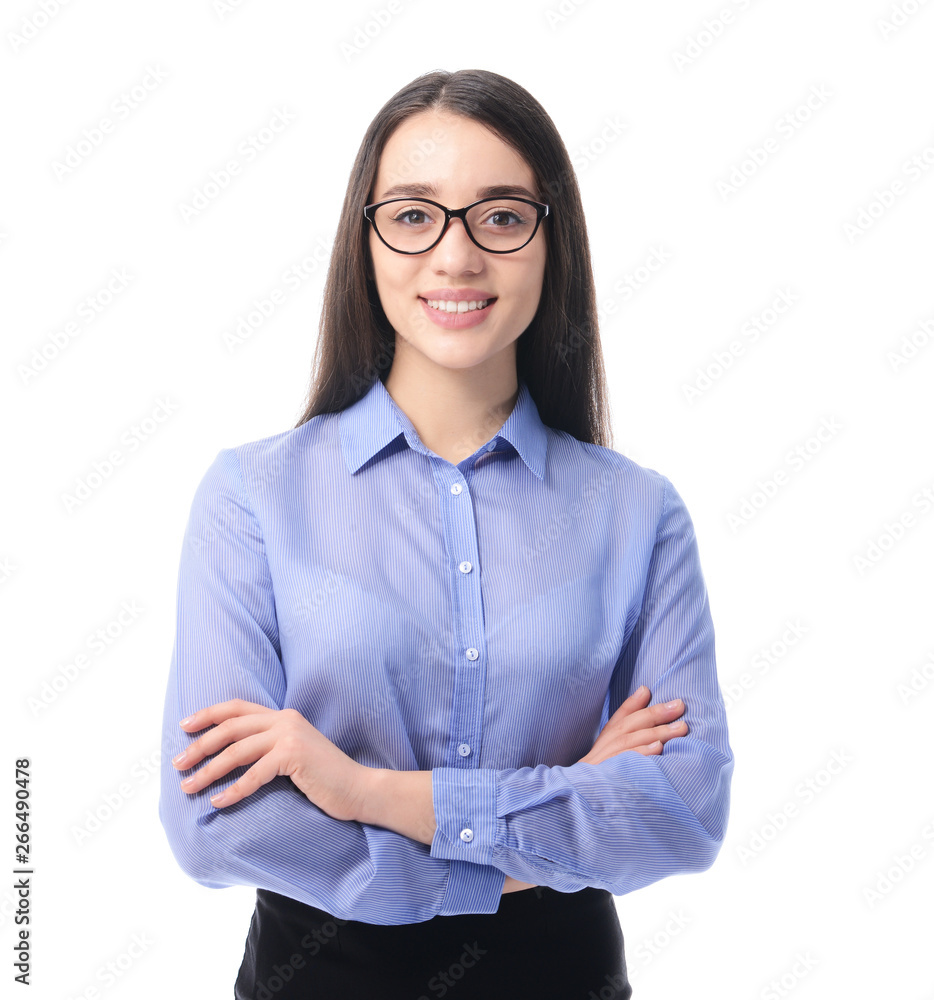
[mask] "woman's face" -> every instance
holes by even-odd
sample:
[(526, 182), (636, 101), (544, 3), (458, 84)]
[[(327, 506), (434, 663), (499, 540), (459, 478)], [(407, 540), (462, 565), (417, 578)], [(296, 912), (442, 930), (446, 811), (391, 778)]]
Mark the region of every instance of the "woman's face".
[[(439, 244), (423, 254), (398, 254), (383, 244), (370, 224), (369, 246), (375, 281), (382, 307), (397, 336), (393, 366), (413, 364), (425, 374), (437, 367), (452, 369), (482, 368), (491, 374), (505, 364), (515, 371), (515, 341), (531, 322), (540, 301), (546, 258), (545, 223), (541, 224), (532, 241), (517, 251), (505, 254), (488, 253), (473, 243), (466, 234), (462, 220), (453, 219)], [(425, 111), (404, 121), (392, 134), (383, 150), (370, 202), (405, 196), (428, 198), (454, 210), (487, 196), (486, 187), (509, 185), (527, 189), (512, 193), (541, 202), (530, 166), (513, 149), (480, 124), (460, 116)], [(478, 320), (470, 325), (451, 326), (450, 314), (428, 306), (427, 299), (440, 298), (444, 290), (468, 290), (475, 299), (496, 298), (480, 317), (472, 310), (456, 322)], [(405, 202), (397, 202), (393, 209), (406, 210)]]

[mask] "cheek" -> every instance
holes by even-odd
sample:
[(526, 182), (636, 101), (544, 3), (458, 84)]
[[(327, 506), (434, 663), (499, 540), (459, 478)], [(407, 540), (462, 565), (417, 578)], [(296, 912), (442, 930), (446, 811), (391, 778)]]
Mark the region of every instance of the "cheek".
[(378, 259), (375, 263), (374, 273), (376, 289), (382, 305), (387, 314), (391, 311), (397, 311), (400, 299), (400, 293), (398, 280), (393, 275), (392, 271), (380, 266)]
[(521, 309), (523, 313), (527, 313), (529, 320), (535, 313), (539, 304), (543, 287), (543, 272), (541, 268), (534, 268), (528, 272), (523, 283), (523, 293)]

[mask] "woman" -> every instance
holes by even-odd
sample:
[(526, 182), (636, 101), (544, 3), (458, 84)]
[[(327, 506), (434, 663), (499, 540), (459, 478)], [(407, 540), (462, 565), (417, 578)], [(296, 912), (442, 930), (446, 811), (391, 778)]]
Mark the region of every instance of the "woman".
[(195, 493), (179, 573), (178, 627), (164, 715), (165, 743), (179, 754), (163, 772), (159, 814), (180, 867), (203, 886), (255, 885), (257, 897), (235, 997), (436, 998), (455, 988), (456, 998), (631, 996), (614, 898), (673, 873), (709, 869), (724, 839), (733, 762), (715, 664), (713, 628), (691, 520), (670, 480), (610, 449), (589, 246), (577, 185), (565, 147), (545, 111), (523, 88), (496, 73), (466, 70), (425, 74), (398, 92), (372, 121), (353, 166), (330, 264), (309, 405), (295, 429), (220, 452)]

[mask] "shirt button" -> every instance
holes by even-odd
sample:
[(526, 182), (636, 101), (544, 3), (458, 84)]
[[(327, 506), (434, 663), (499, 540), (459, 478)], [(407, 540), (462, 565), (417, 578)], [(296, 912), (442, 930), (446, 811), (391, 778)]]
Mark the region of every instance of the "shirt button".
[(462, 491), (463, 487), (460, 483), (453, 483), (450, 489), (451, 493), (455, 495), (459, 495)]
[(466, 574), (470, 573), (472, 569), (472, 564), (468, 561), (464, 561), (459, 564), (459, 569), (461, 573)]
[(473, 648), (468, 648), (466, 651), (466, 655), (469, 660), (475, 660), (478, 658), (479, 654), (477, 650)]
[(466, 757), (471, 753), (471, 749), (469, 745), (465, 743), (463, 743), (458, 746), (458, 751), (462, 756)]
[(473, 831), (468, 828), (464, 828), (460, 833), (460, 838), (466, 842), (470, 842), (473, 838)]

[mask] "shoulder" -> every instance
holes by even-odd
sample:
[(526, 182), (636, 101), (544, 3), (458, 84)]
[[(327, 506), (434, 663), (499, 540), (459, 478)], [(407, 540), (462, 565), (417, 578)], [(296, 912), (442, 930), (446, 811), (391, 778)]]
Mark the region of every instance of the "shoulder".
[(198, 492), (212, 488), (221, 490), (241, 499), (252, 507), (272, 493), (288, 492), (293, 484), (306, 480), (333, 447), (339, 450), (336, 435), (336, 422), (339, 412), (319, 415), (296, 427), (220, 449), (204, 476)]
[(556, 468), (564, 464), (564, 473), (577, 476), (579, 485), (573, 502), (581, 504), (581, 511), (587, 503), (595, 504), (600, 511), (603, 522), (622, 538), (640, 540), (647, 553), (651, 546), (666, 543), (690, 545), (696, 537), (694, 522), (683, 497), (669, 477), (652, 467), (640, 464), (618, 451), (578, 440), (565, 433), (560, 433), (560, 448), (556, 449)]
[(599, 445), (582, 441), (565, 432), (549, 428), (549, 472), (560, 478), (577, 479), (580, 491), (587, 491), (588, 495), (603, 495), (611, 505), (620, 507), (631, 514), (637, 514), (656, 525), (672, 501), (673, 487), (668, 477), (652, 467), (640, 464), (621, 452)]

